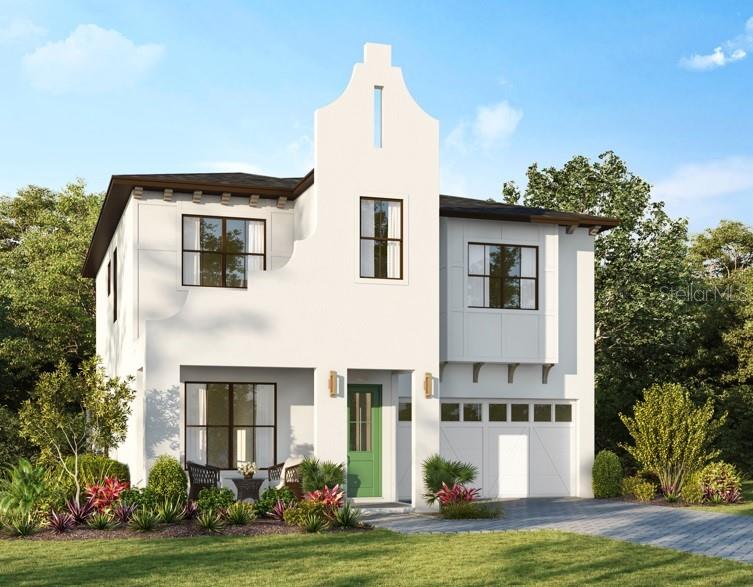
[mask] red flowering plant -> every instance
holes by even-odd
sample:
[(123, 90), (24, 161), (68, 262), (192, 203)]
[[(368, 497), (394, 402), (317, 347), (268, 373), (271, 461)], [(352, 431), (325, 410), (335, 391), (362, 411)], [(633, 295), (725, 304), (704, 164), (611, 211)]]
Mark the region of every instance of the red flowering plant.
[(463, 485), (456, 483), (450, 488), (443, 481), (442, 488), (436, 492), (436, 497), (441, 506), (460, 503), (466, 503), (475, 501), (478, 497), (479, 493), (479, 489), (475, 488), (468, 488)]
[(87, 496), (92, 502), (94, 507), (100, 512), (111, 507), (119, 498), (121, 493), (125, 490), (129, 489), (130, 486), (128, 482), (122, 482), (116, 477), (106, 477), (101, 484), (94, 484), (86, 488), (85, 492)]
[(322, 489), (311, 491), (304, 496), (304, 500), (321, 503), (324, 508), (325, 515), (329, 517), (333, 516), (335, 511), (339, 510), (343, 504), (344, 494), (338, 483), (334, 487), (330, 488), (326, 485)]

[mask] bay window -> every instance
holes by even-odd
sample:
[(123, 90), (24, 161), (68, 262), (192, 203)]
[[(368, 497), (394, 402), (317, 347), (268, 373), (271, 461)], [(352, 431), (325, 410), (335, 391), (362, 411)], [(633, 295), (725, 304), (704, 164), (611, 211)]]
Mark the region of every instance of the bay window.
[(255, 462), (260, 469), (276, 464), (276, 385), (265, 383), (185, 383), (185, 426), (186, 460), (225, 469), (235, 469), (241, 462)]
[(402, 200), (366, 198), (361, 198), (360, 203), (360, 277), (365, 278), (394, 279), (403, 279)]
[(183, 235), (182, 256), (182, 285), (238, 288), (247, 288), (248, 273), (265, 270), (265, 220), (184, 215), (182, 231)]
[(468, 243), (468, 254), (467, 301), (469, 307), (520, 309), (538, 309), (538, 271), (537, 262), (538, 247), (532, 246), (521, 246), (479, 243)]

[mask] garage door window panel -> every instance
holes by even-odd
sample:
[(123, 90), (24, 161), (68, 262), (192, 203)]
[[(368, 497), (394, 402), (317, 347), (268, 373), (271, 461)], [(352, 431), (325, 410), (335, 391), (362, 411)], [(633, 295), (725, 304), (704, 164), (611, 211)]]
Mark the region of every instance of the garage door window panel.
[(444, 422), (460, 422), (460, 403), (441, 403), (441, 420)]
[(482, 418), (481, 403), (463, 403), (463, 422), (481, 422)]
[(534, 404), (534, 422), (552, 422), (552, 404)]
[(511, 405), (510, 413), (511, 411), (511, 422), (529, 422), (529, 404), (515, 403)]
[(572, 422), (572, 405), (568, 404), (556, 404), (555, 407), (555, 421), (557, 422), (568, 423)]
[(507, 422), (507, 403), (489, 403), (489, 422)]

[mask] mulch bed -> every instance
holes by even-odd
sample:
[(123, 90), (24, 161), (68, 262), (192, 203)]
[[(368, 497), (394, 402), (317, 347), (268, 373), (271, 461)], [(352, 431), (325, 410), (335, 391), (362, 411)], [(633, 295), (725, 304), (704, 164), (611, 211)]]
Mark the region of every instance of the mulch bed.
[(161, 538), (175, 538), (212, 535), (237, 536), (250, 536), (274, 534), (297, 534), (303, 531), (299, 528), (286, 525), (280, 521), (259, 519), (243, 526), (226, 525), (220, 533), (211, 533), (202, 529), (193, 521), (187, 521), (166, 525), (158, 525), (152, 532), (140, 532), (127, 527), (120, 526), (109, 530), (98, 530), (85, 527), (77, 527), (72, 530), (58, 534), (47, 528), (27, 537), (14, 537), (2, 536), (8, 539), (33, 540), (90, 540), (138, 538), (146, 539)]

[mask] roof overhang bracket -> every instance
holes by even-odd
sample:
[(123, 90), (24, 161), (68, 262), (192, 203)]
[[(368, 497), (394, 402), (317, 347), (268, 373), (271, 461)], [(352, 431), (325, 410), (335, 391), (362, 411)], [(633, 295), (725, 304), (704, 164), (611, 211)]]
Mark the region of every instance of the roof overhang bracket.
[(571, 225), (566, 225), (566, 233), (569, 234), (573, 234), (578, 226), (577, 224), (569, 224)]
[(287, 200), (287, 196), (279, 196), (277, 202), (277, 208), (280, 209), (284, 209), (286, 208)]
[(134, 187), (131, 193), (132, 197), (135, 199), (139, 200), (143, 199), (143, 187)]
[(516, 370), (519, 365), (519, 363), (511, 363), (507, 365), (507, 380), (509, 384), (512, 384), (514, 380), (514, 375)]
[(249, 206), (254, 207), (258, 207), (259, 203), (259, 198), (261, 197), (257, 194), (251, 194), (249, 198)]
[(596, 226), (590, 227), (588, 232), (590, 236), (594, 236), (598, 235), (601, 229), (601, 226), (597, 225)]
[(553, 363), (547, 363), (542, 365), (542, 384), (547, 384), (548, 382), (548, 378), (550, 370), (551, 370), (554, 365)]
[(169, 188), (165, 188), (163, 192), (163, 200), (169, 202), (171, 202), (173, 198), (173, 189)]
[(231, 193), (229, 192), (223, 192), (221, 195), (221, 203), (224, 205), (228, 205), (230, 201)]
[(474, 383), (478, 383), (479, 371), (480, 373), (481, 367), (485, 364), (482, 362), (475, 362), (477, 363), (473, 363), (473, 381)]
[(199, 190), (197, 190), (193, 192), (192, 198), (192, 202), (195, 203), (201, 203), (203, 192)]
[(448, 361), (442, 361), (444, 362), (440, 362), (439, 369), (439, 376), (441, 382), (443, 375), (446, 365), (447, 367)]

